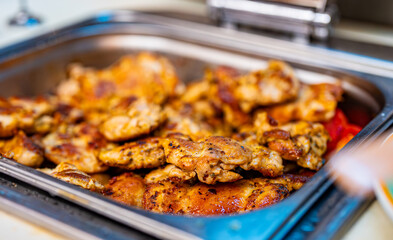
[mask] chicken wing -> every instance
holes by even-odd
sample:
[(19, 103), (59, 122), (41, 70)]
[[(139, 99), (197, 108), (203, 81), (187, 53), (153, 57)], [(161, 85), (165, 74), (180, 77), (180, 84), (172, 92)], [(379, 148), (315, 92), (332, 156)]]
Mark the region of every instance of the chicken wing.
[(23, 131), (18, 131), (16, 135), (12, 139), (6, 140), (0, 140), (0, 152), (4, 157), (12, 159), (21, 164), (32, 167), (39, 167), (42, 163), (44, 159), (43, 152), (41, 148), (35, 144), (33, 142), (29, 137), (27, 137)]
[(89, 175), (79, 170), (73, 165), (65, 162), (61, 162), (61, 163), (57, 165), (57, 167), (50, 171), (49, 174), (50, 175), (61, 180), (81, 187), (89, 190), (99, 192), (103, 190), (104, 186)]
[(145, 168), (153, 168), (158, 167), (164, 164), (165, 162), (164, 150), (161, 143), (161, 139), (152, 137), (133, 142), (127, 143), (121, 146), (111, 149), (107, 150), (102, 150), (99, 155), (99, 159), (108, 166), (119, 167), (130, 170)]
[(64, 162), (72, 164), (76, 166), (80, 170), (87, 173), (96, 173), (105, 171), (108, 167), (98, 160), (98, 155), (100, 150), (109, 146), (104, 137), (100, 134), (95, 126), (84, 123), (76, 125), (63, 125), (58, 128), (57, 131), (52, 132), (42, 139), (42, 144), (44, 147), (45, 153), (45, 157), (49, 160), (57, 164)]

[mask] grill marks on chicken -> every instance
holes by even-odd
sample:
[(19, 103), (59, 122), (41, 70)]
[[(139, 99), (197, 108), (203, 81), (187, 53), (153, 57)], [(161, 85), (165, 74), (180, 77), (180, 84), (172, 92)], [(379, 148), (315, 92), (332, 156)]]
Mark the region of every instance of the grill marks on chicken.
[(102, 150), (99, 155), (99, 159), (106, 165), (116, 167), (132, 170), (144, 168), (153, 168), (161, 166), (165, 163), (164, 150), (161, 143), (161, 139), (152, 137), (124, 144), (124, 145), (111, 149), (107, 150)]
[[(340, 85), (330, 84), (305, 85), (300, 83), (290, 66), (280, 61), (270, 61), (266, 69), (244, 74), (232, 68), (223, 66), (206, 70), (202, 80), (185, 85), (179, 83), (174, 68), (166, 58), (144, 52), (133, 56), (126, 56), (107, 68), (98, 70), (73, 63), (69, 69), (69, 78), (58, 86), (54, 96), (49, 97), (0, 99), (0, 153), (4, 156), (31, 167), (39, 167), (45, 159), (57, 164), (56, 168), (46, 172), (57, 178), (93, 191), (103, 191), (104, 195), (126, 204), (162, 213), (208, 215), (242, 212), (264, 207), (278, 202), (303, 185), (310, 177), (287, 173), (290, 164), (294, 170), (300, 167), (318, 171), (323, 164), (322, 157), (325, 152), (329, 135), (319, 121), (329, 120), (333, 115), (343, 92)], [(90, 176), (102, 174), (111, 167), (143, 174), (150, 168), (149, 174), (140, 176), (132, 172), (125, 173), (111, 179), (105, 188)]]

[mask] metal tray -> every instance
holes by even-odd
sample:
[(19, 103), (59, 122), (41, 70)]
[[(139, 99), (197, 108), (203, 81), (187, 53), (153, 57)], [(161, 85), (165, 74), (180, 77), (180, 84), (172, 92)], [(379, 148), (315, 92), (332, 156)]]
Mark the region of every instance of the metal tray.
[[(384, 131), (393, 112), (393, 91), (392, 80), (388, 77), (393, 75), (393, 64), (373, 59), (320, 48), (315, 48), (263, 37), (162, 17), (126, 11), (116, 11), (103, 13), (76, 24), (0, 49), (0, 95), (5, 97), (11, 95), (24, 95), (29, 96), (48, 92), (65, 77), (66, 66), (71, 62), (79, 62), (96, 67), (105, 67), (124, 54), (145, 50), (158, 52), (170, 58), (177, 68), (179, 76), (186, 81), (198, 79), (206, 66), (223, 64), (246, 70), (264, 67), (268, 59), (281, 59), (294, 66), (300, 79), (306, 82), (342, 81), (347, 97), (351, 102), (363, 107), (372, 113), (374, 118), (345, 148), (354, 150), (358, 144), (372, 139)], [(117, 203), (100, 195), (69, 184), (3, 157), (0, 162), (0, 172), (8, 175), (86, 208), (94, 212), (159, 238), (172, 239), (217, 239), (230, 238), (243, 239), (280, 238), (286, 235), (312, 206), (332, 187), (332, 182), (323, 168), (301, 189), (280, 203), (267, 208), (247, 213), (227, 216), (199, 217), (178, 216), (152, 213)]]

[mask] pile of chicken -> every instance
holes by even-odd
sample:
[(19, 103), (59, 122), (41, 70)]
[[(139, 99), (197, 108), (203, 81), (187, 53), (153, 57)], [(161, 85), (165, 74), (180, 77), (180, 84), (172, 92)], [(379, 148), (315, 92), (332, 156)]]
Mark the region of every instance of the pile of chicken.
[[(322, 157), (326, 151), (329, 134), (321, 123), (332, 118), (343, 92), (339, 84), (325, 84), (307, 85), (299, 82), (290, 66), (280, 61), (271, 61), (266, 69), (244, 74), (228, 67), (221, 67), (206, 71), (202, 79), (186, 85), (178, 79), (174, 67), (165, 57), (143, 52), (136, 55), (123, 57), (115, 64), (105, 69), (99, 70), (71, 64), (68, 79), (60, 84), (53, 95), (30, 98), (11, 97), (0, 101), (0, 151), (2, 155), (25, 165), (37, 168), (55, 177), (87, 189), (99, 192), (122, 203), (161, 213), (204, 215), (237, 213), (261, 208), (278, 202), (303, 185), (324, 163)], [(54, 168), (42, 168), (43, 161), (55, 163)]]

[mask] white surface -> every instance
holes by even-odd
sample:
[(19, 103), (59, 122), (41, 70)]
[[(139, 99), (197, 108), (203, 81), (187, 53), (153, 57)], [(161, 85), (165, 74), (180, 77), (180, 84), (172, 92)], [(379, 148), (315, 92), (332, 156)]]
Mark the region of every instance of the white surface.
[(35, 0), (27, 0), (29, 8), (33, 14), (38, 16), (43, 20), (43, 24), (39, 26), (29, 28), (17, 27), (12, 27), (7, 24), (9, 20), (18, 10), (19, 5), (17, 0), (0, 0), (0, 47), (30, 37), (55, 29), (61, 26), (70, 24), (102, 10), (119, 9), (129, 9), (143, 11), (165, 11), (169, 10), (200, 15), (204, 15), (206, 11), (204, 1), (198, 0), (111, 0)]
[[(201, 15), (205, 15), (204, 0), (102, 0), (29, 0), (28, 2), (32, 12), (43, 19), (44, 24), (40, 26), (28, 29), (23, 28), (9, 27), (7, 23), (9, 18), (18, 11), (18, 0), (0, 0), (0, 47), (33, 36), (52, 29), (75, 22), (101, 10), (110, 9), (127, 9), (157, 11), (176, 11)], [(344, 238), (345, 240), (366, 239), (393, 239), (393, 225), (377, 202), (374, 202), (372, 206), (366, 211), (352, 229), (348, 232)], [(58, 236), (24, 221), (11, 215), (0, 211), (0, 239), (50, 239), (52, 240), (63, 239)], [(345, 32), (340, 34), (347, 34)]]
[(369, 240), (373, 239), (377, 240), (384, 240), (393, 239), (393, 223), (386, 214), (381, 206), (379, 202), (375, 201), (370, 207), (360, 218), (356, 223), (344, 237), (343, 240)]
[(36, 226), (32, 224), (14, 216), (10, 214), (0, 211), (0, 239), (4, 239), (21, 240), (27, 239), (32, 240), (61, 240), (65, 238), (48, 231), (45, 229)]

